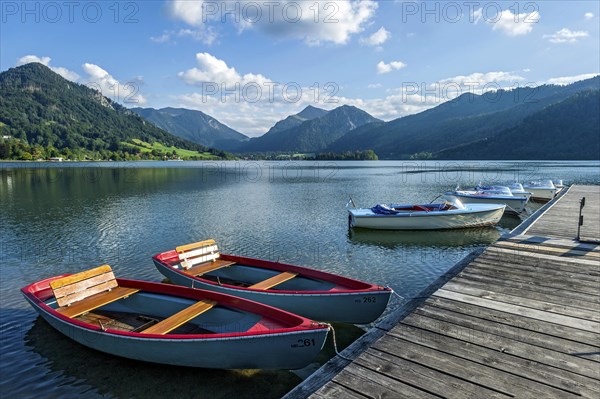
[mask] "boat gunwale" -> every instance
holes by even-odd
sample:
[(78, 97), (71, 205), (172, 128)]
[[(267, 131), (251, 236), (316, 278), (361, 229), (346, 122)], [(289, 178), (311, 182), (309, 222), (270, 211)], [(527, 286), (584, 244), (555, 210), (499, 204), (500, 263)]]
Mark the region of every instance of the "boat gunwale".
[[(398, 218), (417, 217), (444, 216), (449, 215), (447, 216), (468, 215), (489, 212), (494, 212), (498, 211), (502, 208), (506, 209), (506, 204), (477, 204), (467, 203), (464, 209), (453, 209), (441, 211), (410, 211), (393, 214), (377, 214), (372, 212), (370, 208), (364, 208), (348, 209), (348, 212), (352, 214), (352, 216), (360, 218), (387, 218), (400, 217)], [(363, 210), (371, 212), (371, 214), (357, 214), (353, 212)], [(474, 205), (477, 207), (490, 207), (483, 209), (475, 209), (467, 207), (467, 205)], [(498, 205), (495, 207), (491, 207), (494, 205)]]
[(99, 332), (130, 339), (169, 341), (194, 340), (204, 341), (213, 340), (226, 340), (244, 338), (253, 338), (310, 332), (330, 328), (326, 325), (307, 318), (272, 306), (222, 293), (167, 284), (137, 280), (117, 279), (119, 285), (134, 288), (141, 288), (138, 293), (148, 293), (171, 296), (192, 300), (215, 300), (224, 306), (256, 314), (261, 317), (272, 318), (289, 327), (263, 330), (259, 331), (244, 331), (229, 333), (191, 334), (145, 334), (141, 332), (131, 332), (111, 329), (78, 320), (64, 315), (44, 302), (53, 297), (49, 285), (51, 281), (71, 275), (65, 274), (38, 281), (21, 288), (21, 292), (34, 308), (41, 310), (63, 323), (95, 332)]
[(391, 294), (391, 288), (378, 285), (326, 272), (300, 266), (254, 258), (226, 254), (222, 254), (220, 259), (224, 260), (233, 261), (243, 266), (255, 267), (265, 269), (281, 272), (288, 271), (298, 273), (298, 277), (305, 277), (330, 282), (342, 286), (357, 285), (365, 288), (355, 288), (328, 290), (266, 290), (221, 283), (188, 274), (183, 269), (172, 267), (175, 265), (162, 258), (169, 255), (172, 251), (166, 251), (152, 257), (155, 262), (189, 279), (212, 285), (226, 288), (237, 291), (250, 292), (268, 295), (292, 296), (349, 295), (356, 295), (373, 294), (378, 292)]
[(456, 192), (449, 192), (446, 194), (461, 197), (477, 199), (484, 199), (495, 200), (512, 201), (510, 200), (527, 202), (528, 198), (524, 196), (516, 196), (514, 195), (510, 196), (506, 195), (488, 194), (480, 193), (482, 194), (475, 194)]

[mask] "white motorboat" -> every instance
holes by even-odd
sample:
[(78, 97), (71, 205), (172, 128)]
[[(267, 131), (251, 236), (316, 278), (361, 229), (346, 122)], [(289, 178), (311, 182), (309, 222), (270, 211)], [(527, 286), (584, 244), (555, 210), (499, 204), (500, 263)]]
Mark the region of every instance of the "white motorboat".
[(509, 188), (513, 196), (518, 196), (525, 197), (529, 200), (533, 193), (524, 189), (522, 184), (515, 182), (510, 185)]
[(553, 199), (560, 190), (555, 186), (551, 180), (538, 180), (536, 181), (532, 181), (523, 185), (524, 189), (528, 191), (532, 192), (531, 200), (544, 201), (549, 201)]
[(389, 204), (379, 204), (371, 208), (349, 208), (349, 227), (390, 230), (429, 230), (465, 228), (487, 226), (496, 224), (501, 218), (506, 208), (506, 204), (464, 204), (456, 198), (452, 198), (451, 201), (445, 201), (441, 204), (435, 203), (415, 205)]
[(515, 196), (507, 186), (477, 186), (473, 189), (463, 190), (458, 190), (446, 192), (446, 195), (460, 199), (464, 203), (468, 204), (473, 203), (496, 204), (505, 204), (511, 210), (517, 213), (523, 212), (528, 201), (528, 197), (520, 196)]

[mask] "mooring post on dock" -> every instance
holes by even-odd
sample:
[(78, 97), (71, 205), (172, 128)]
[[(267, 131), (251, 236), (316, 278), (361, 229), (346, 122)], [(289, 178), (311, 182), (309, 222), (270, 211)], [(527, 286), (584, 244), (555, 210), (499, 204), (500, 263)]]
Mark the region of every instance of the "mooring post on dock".
[(578, 224), (577, 234), (576, 241), (580, 241), (580, 233), (581, 227), (583, 224), (583, 218), (582, 211), (585, 205), (585, 197), (582, 197), (580, 201), (579, 213)]

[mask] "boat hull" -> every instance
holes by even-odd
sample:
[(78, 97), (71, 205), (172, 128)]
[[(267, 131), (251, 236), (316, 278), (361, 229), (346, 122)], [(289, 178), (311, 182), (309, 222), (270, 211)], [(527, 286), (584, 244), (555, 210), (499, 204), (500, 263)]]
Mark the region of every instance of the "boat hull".
[(467, 228), (495, 225), (501, 218), (505, 209), (505, 205), (496, 205), (471, 204), (468, 210), (458, 210), (423, 212), (411, 212), (388, 215), (375, 214), (369, 209), (349, 209), (350, 217), (350, 227), (355, 227), (371, 229), (392, 230), (437, 230)]
[(522, 196), (507, 197), (503, 196), (488, 196), (472, 195), (456, 193), (451, 193), (447, 195), (458, 198), (463, 204), (503, 204), (518, 213), (523, 212), (528, 201), (528, 197)]
[[(328, 328), (300, 329), (283, 329), (267, 333), (267, 327), (263, 327), (264, 333), (257, 332), (250, 334), (242, 332), (221, 335), (217, 334), (187, 335), (164, 335), (132, 333), (107, 329), (75, 320), (62, 315), (30, 293), (24, 292), (25, 297), (44, 320), (57, 330), (75, 341), (90, 348), (110, 354), (136, 360), (171, 365), (206, 368), (229, 369), (296, 369), (304, 367), (311, 363), (319, 353), (326, 340)], [(138, 294), (105, 307), (105, 310), (122, 310), (131, 305), (126, 301), (134, 301), (140, 298)], [(177, 287), (181, 290), (192, 291), (200, 291)], [(267, 308), (259, 303), (255, 306)], [(271, 312), (281, 312), (272, 308)]]
[[(222, 285), (186, 274), (181, 269), (175, 269), (170, 265), (160, 260), (155, 256), (153, 260), (157, 270), (175, 284), (190, 287), (213, 291), (243, 298), (262, 303), (316, 320), (342, 322), (356, 324), (367, 324), (376, 320), (384, 311), (390, 299), (392, 291), (381, 287), (373, 286), (364, 289), (350, 290), (305, 291), (297, 290), (283, 290), (273, 291), (255, 290), (227, 285)], [(232, 260), (240, 264), (262, 266), (269, 265), (283, 269), (290, 267), (296, 272), (305, 269), (298, 266), (284, 265), (278, 263), (249, 258), (223, 255), (221, 259)], [(328, 275), (323, 272), (317, 272), (321, 275)], [(357, 282), (363, 284), (367, 283)]]
[(531, 198), (532, 200), (543, 201), (547, 202), (551, 200), (555, 197), (559, 190), (556, 188), (544, 188), (526, 187), (526, 189), (532, 193)]

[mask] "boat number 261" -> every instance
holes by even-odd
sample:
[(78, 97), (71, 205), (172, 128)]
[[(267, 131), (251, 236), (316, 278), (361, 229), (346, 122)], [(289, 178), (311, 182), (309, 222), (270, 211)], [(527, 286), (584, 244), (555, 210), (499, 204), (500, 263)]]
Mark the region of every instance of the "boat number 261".
[(298, 339), (297, 342), (296, 342), (291, 345), (293, 348), (297, 348), (306, 347), (315, 346), (315, 340), (313, 339)]

